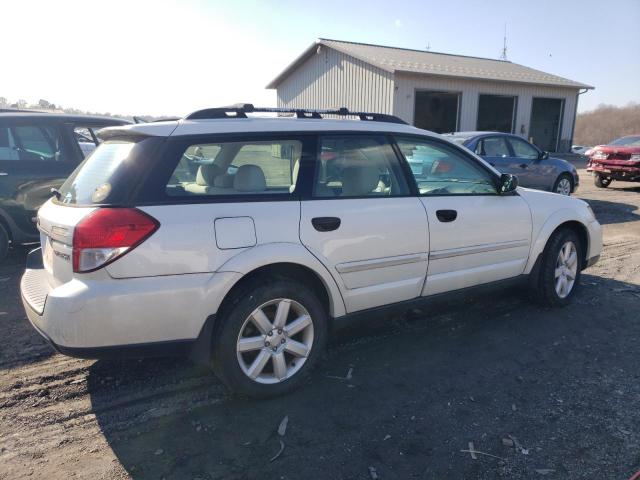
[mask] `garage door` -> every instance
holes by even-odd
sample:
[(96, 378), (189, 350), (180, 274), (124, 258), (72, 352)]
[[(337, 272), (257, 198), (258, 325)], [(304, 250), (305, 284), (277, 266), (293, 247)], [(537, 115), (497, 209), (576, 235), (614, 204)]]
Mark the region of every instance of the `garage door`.
[(446, 133), (457, 131), (458, 122), (459, 102), (460, 94), (455, 92), (417, 91), (415, 97), (414, 124), (416, 127), (432, 131), (438, 133)]
[(561, 126), (561, 121), (564, 104), (563, 99), (545, 98), (534, 98), (532, 106), (531, 123), (529, 137), (533, 143), (543, 150), (552, 152), (557, 150), (559, 134)]
[(508, 133), (513, 133), (516, 104), (516, 97), (512, 96), (481, 94), (479, 100), (477, 127), (477, 131), (494, 131)]

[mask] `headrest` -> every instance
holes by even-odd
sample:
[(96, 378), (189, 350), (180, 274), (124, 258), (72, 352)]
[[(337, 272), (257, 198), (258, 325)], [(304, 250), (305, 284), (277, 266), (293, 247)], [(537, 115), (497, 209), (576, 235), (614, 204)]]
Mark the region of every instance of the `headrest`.
[(260, 192), (266, 190), (266, 180), (262, 169), (256, 165), (247, 164), (239, 167), (235, 175), (233, 187), (236, 191), (247, 192)]
[(224, 188), (232, 188), (233, 186), (234, 180), (234, 176), (227, 173), (215, 177), (214, 181), (214, 185), (215, 187)]
[(196, 177), (196, 184), (203, 186), (213, 186), (215, 177), (221, 173), (221, 168), (214, 164), (199, 165)]
[(363, 196), (372, 192), (378, 185), (380, 177), (378, 168), (374, 165), (352, 165), (344, 168), (342, 174), (342, 196)]

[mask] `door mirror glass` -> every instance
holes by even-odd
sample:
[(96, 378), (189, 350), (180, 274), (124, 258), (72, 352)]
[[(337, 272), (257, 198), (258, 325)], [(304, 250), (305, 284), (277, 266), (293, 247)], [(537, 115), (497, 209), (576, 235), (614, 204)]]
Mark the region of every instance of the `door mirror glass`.
[(500, 194), (506, 194), (515, 191), (518, 186), (518, 181), (517, 176), (510, 174), (502, 174), (500, 177), (500, 186), (499, 188)]
[(548, 159), (549, 157), (549, 153), (545, 151), (539, 153), (538, 158), (540, 160)]

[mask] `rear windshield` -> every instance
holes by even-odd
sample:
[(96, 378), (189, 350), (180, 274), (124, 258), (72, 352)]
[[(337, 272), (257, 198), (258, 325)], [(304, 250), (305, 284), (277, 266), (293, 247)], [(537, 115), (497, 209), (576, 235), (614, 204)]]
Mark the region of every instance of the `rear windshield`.
[(141, 163), (149, 156), (141, 154), (150, 147), (148, 143), (153, 143), (154, 138), (147, 138), (142, 140), (109, 140), (104, 142), (87, 157), (64, 183), (60, 189), (59, 202), (63, 204), (78, 205), (117, 204), (124, 202), (127, 194), (131, 193), (140, 180), (143, 169)]

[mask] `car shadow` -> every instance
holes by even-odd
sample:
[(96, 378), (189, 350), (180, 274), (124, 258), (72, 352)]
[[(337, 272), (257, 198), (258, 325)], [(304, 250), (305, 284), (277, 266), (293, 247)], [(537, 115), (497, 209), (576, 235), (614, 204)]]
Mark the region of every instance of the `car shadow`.
[(31, 248), (23, 247), (13, 248), (8, 256), (0, 265), (0, 369), (12, 368), (40, 361), (53, 355), (55, 351), (33, 328), (26, 317), (20, 294), (20, 280), (25, 267), (26, 255)]
[(583, 200), (587, 202), (591, 207), (598, 221), (604, 225), (630, 222), (640, 220), (640, 210), (637, 205), (618, 202), (614, 202), (584, 198)]
[[(614, 428), (626, 414), (629, 425), (640, 424), (640, 388), (624, 373), (637, 371), (637, 342), (640, 326), (628, 312), (637, 311), (640, 286), (588, 275), (582, 277), (582, 287), (568, 308), (545, 309), (525, 301), (523, 291), (514, 289), (496, 296), (479, 298), (396, 317), (368, 320), (335, 334), (326, 357), (305, 385), (287, 396), (261, 400), (231, 397), (210, 373), (183, 360), (98, 361), (89, 369), (88, 386), (93, 411), (111, 450), (131, 477), (176, 479), (313, 478), (370, 478), (372, 470), (382, 478), (491, 478), (508, 474), (511, 479), (536, 477), (533, 467), (542, 465), (556, 470), (554, 478), (571, 478), (587, 465), (618, 478), (626, 475), (625, 459), (615, 447), (615, 462), (599, 470), (608, 457), (607, 445), (620, 445), (620, 433)], [(501, 443), (509, 434), (522, 439), (535, 458), (534, 466), (520, 451)], [(505, 460), (487, 457), (475, 462), (463, 451), (474, 440), (475, 448)], [(618, 388), (630, 393), (624, 396), (611, 393)], [(286, 416), (287, 426), (278, 430)]]

